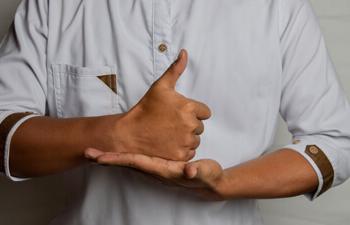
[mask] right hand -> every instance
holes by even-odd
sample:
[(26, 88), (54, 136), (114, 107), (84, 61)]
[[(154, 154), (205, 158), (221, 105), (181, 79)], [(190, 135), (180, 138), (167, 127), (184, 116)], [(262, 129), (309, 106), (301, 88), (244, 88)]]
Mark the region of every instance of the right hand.
[(181, 50), (177, 59), (167, 70), (151, 87), (141, 100), (128, 112), (121, 118), (118, 129), (122, 130), (123, 137), (119, 139), (119, 144), (118, 149), (122, 152), (127, 152), (159, 157), (170, 160), (187, 161), (191, 159), (195, 156), (195, 150), (200, 144), (200, 135), (204, 130), (203, 120), (210, 118), (211, 114), (210, 109), (205, 104), (189, 99), (175, 91), (175, 86), (177, 81), (186, 68), (188, 57), (186, 50)]

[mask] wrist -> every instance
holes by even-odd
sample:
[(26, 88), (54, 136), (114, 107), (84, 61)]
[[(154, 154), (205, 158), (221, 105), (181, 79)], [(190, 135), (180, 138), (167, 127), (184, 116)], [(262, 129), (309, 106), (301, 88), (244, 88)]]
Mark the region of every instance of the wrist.
[(114, 118), (113, 135), (112, 140), (113, 138), (114, 148), (117, 152), (132, 153), (140, 154), (145, 152), (143, 148), (148, 141), (149, 140), (145, 136), (148, 131), (141, 129), (142, 125), (141, 126), (142, 111), (141, 107), (136, 106), (126, 113), (122, 114), (119, 114), (117, 118)]
[(228, 186), (226, 170), (224, 170), (221, 177), (215, 182), (214, 187), (215, 192), (223, 199), (226, 200), (228, 200), (227, 192)]
[(125, 127), (120, 124), (123, 123), (122, 119), (125, 114), (119, 114), (115, 115), (110, 115), (98, 117), (93, 123), (88, 123), (86, 130), (89, 130), (93, 133), (90, 135), (91, 139), (91, 143), (89, 147), (93, 147), (102, 151), (107, 152), (125, 152), (125, 149), (122, 143), (126, 130), (123, 128)]
[(239, 193), (239, 184), (237, 179), (233, 176), (232, 175), (231, 170), (227, 170), (227, 169), (223, 171), (223, 174), (216, 184), (215, 189), (218, 195), (222, 196), (220, 197), (226, 200), (230, 200), (240, 198)]

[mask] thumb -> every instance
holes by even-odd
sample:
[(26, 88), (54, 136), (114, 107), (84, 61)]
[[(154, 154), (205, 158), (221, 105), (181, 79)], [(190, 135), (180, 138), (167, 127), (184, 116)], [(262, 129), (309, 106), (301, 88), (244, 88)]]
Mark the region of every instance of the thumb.
[(207, 159), (203, 159), (203, 160), (196, 161), (188, 163), (185, 168), (185, 173), (188, 179), (197, 179), (209, 184), (210, 183), (211, 183), (222, 175), (222, 168), (216, 161)]
[(182, 49), (179, 54), (178, 57), (175, 61), (159, 79), (157, 83), (159, 84), (163, 84), (170, 88), (175, 88), (176, 83), (179, 78), (186, 68), (188, 60), (188, 54), (186, 50), (184, 49)]

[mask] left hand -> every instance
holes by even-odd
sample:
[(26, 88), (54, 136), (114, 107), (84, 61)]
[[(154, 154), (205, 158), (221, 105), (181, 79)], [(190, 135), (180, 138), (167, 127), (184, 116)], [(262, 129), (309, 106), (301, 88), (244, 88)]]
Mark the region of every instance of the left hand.
[(192, 162), (174, 161), (140, 154), (126, 153), (105, 152), (92, 148), (88, 148), (85, 152), (86, 158), (103, 165), (120, 166), (133, 168), (154, 176), (166, 182), (178, 185), (184, 187), (193, 191), (201, 197), (207, 200), (216, 201), (225, 200), (221, 190), (222, 185), (224, 181), (224, 170), (215, 160), (205, 159)]

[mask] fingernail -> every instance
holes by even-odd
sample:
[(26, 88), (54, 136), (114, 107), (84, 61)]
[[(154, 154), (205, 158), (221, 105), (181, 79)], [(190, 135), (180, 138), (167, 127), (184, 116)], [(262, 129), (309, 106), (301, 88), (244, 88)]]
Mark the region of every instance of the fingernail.
[(96, 151), (87, 151), (89, 152), (85, 152), (85, 156), (86, 158), (94, 160), (95, 159), (99, 156), (100, 153)]
[(189, 179), (194, 179), (192, 178), (196, 177), (197, 173), (197, 169), (193, 167), (192, 168), (190, 167), (189, 171), (188, 169), (188, 174), (187, 175)]
[(185, 50), (183, 49), (182, 48), (179, 54), (179, 58), (183, 57), (185, 53)]
[(198, 170), (196, 169), (193, 170), (192, 178), (196, 177), (198, 172)]

